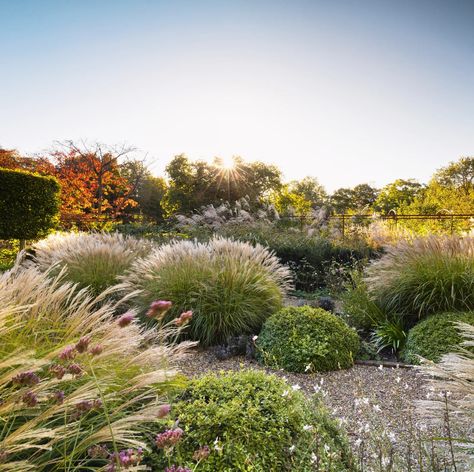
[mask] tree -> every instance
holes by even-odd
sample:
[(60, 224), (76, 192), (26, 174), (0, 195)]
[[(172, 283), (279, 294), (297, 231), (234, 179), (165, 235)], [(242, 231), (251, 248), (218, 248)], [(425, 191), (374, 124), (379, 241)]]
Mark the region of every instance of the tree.
[(165, 179), (148, 175), (143, 180), (139, 186), (138, 190), (137, 201), (139, 206), (138, 207), (142, 215), (155, 222), (162, 222), (164, 218), (164, 209), (162, 205), (162, 201), (167, 189), (167, 185)]
[(304, 198), (305, 200), (310, 202), (313, 209), (319, 208), (325, 204), (327, 199), (327, 194), (323, 186), (319, 182), (316, 178), (308, 176), (299, 181), (294, 181), (290, 182), (289, 186), (289, 190), (294, 193)]
[(131, 154), (135, 149), (124, 146), (109, 146), (99, 143), (88, 145), (83, 142), (79, 145), (70, 140), (63, 143), (58, 143), (58, 147), (51, 153), (54, 165), (54, 173), (63, 185), (61, 212), (62, 221), (66, 224), (73, 222), (80, 224), (85, 221), (97, 221), (117, 218), (129, 208), (138, 204), (132, 197), (136, 191), (139, 179), (132, 182), (127, 179), (127, 172), (122, 173), (121, 161), (131, 162)]
[(248, 163), (239, 157), (233, 157), (233, 167), (225, 166), (221, 159), (215, 158), (211, 164), (205, 161), (190, 161), (185, 155), (181, 154), (173, 158), (166, 168), (166, 172), (169, 178), (169, 185), (163, 200), (163, 207), (168, 215), (178, 212), (188, 214), (200, 208), (205, 205), (219, 203), (225, 201), (232, 203), (247, 195), (253, 201), (268, 196), (271, 192), (281, 188), (281, 174), (277, 167), (259, 162)]
[(391, 210), (398, 211), (402, 208), (409, 206), (423, 190), (424, 186), (413, 179), (398, 179), (382, 188), (374, 205), (377, 210), (387, 215)]
[(373, 206), (378, 196), (378, 190), (366, 183), (364, 183), (355, 186), (352, 190), (353, 209), (357, 210), (358, 212), (362, 212), (370, 210)]
[(474, 157), (461, 157), (458, 161), (452, 162), (447, 166), (438, 170), (433, 176), (433, 180), (441, 186), (448, 187), (458, 190), (466, 195), (470, 194), (474, 188)]
[(354, 197), (352, 189), (348, 188), (339, 188), (331, 195), (330, 200), (330, 204), (331, 206), (337, 214), (344, 214), (353, 208), (353, 199)]

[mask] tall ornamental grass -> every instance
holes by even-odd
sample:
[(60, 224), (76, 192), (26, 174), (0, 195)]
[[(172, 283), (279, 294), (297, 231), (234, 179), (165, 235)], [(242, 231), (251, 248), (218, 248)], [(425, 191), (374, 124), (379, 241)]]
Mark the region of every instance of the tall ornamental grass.
[(117, 283), (117, 277), (125, 272), (137, 258), (147, 255), (151, 249), (151, 243), (145, 240), (135, 238), (117, 233), (60, 233), (54, 234), (36, 243), (32, 249), (35, 255), (35, 260), (40, 270), (45, 271), (55, 264), (58, 271), (66, 266), (65, 279), (77, 284), (81, 288), (89, 287), (97, 295), (107, 288)]
[(414, 324), (417, 320), (430, 314), (452, 311), (469, 311), (474, 309), (474, 238), (454, 236), (450, 237), (432, 237), (420, 238), (410, 241), (401, 241), (397, 244), (388, 248), (386, 254), (368, 267), (365, 280), (371, 298), (385, 311), (397, 313), (407, 318), (408, 324)]
[(181, 241), (162, 246), (156, 249), (147, 257), (136, 262), (127, 275), (121, 278), (128, 292), (142, 290), (137, 299), (144, 311), (154, 299), (172, 300), (174, 306), (163, 320), (168, 321), (184, 311), (193, 310), (193, 316), (187, 332), (192, 339), (200, 341), (202, 345), (211, 345), (226, 341), (229, 336), (258, 332), (266, 318), (280, 309), (285, 294), (290, 285), (289, 271), (275, 256), (264, 247), (217, 237), (206, 243)]
[(135, 320), (132, 311), (114, 318), (118, 305), (100, 304), (85, 290), (78, 290), (72, 283), (63, 283), (65, 268), (55, 277), (32, 268), (21, 270), (17, 269), (0, 276), (0, 471), (26, 471), (121, 470), (121, 464), (138, 465), (147, 447), (142, 435), (146, 425), (167, 414), (169, 409), (164, 400), (177, 381), (171, 365), (183, 354), (186, 345), (166, 345), (166, 337), (172, 334), (169, 327), (161, 331), (143, 329)]

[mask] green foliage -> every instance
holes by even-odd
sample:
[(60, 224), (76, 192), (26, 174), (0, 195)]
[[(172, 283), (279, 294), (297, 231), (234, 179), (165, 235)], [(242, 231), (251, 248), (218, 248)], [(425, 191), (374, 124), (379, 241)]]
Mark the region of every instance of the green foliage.
[(257, 341), (257, 352), (259, 360), (266, 365), (275, 368), (281, 368), (293, 372), (326, 371), (341, 369), (350, 367), (353, 363), (355, 356), (359, 349), (359, 338), (356, 332), (338, 317), (321, 309), (304, 306), (302, 307), (287, 307), (269, 318), (264, 325)]
[(167, 315), (165, 321), (171, 320), (185, 310), (192, 310), (194, 314), (188, 332), (191, 339), (198, 340), (204, 345), (220, 344), (230, 336), (257, 333), (266, 318), (281, 308), (283, 297), (289, 287), (289, 271), (265, 248), (222, 238), (215, 238), (206, 243), (199, 243), (195, 241), (176, 241), (156, 249), (146, 258), (136, 262), (128, 275), (123, 278), (128, 291), (143, 290), (137, 301), (145, 311), (152, 301), (159, 299), (172, 301), (174, 305)]
[(383, 349), (390, 348), (394, 354), (404, 348), (407, 336), (407, 332), (406, 332), (403, 318), (396, 316), (392, 316), (377, 323), (377, 324), (372, 335), (372, 340), (380, 353)]
[(351, 281), (346, 286), (346, 290), (340, 294), (340, 298), (343, 304), (343, 315), (348, 324), (359, 330), (368, 332), (375, 326), (387, 318), (387, 313), (374, 302), (369, 296), (366, 284), (363, 279), (360, 271), (353, 271), (351, 275)]
[(458, 350), (459, 346), (462, 341), (462, 337), (456, 323), (463, 322), (474, 326), (474, 312), (458, 313), (455, 312), (451, 313), (437, 313), (420, 322), (409, 331), (406, 343), (405, 348), (402, 352), (402, 356), (405, 361), (414, 364), (419, 364), (419, 356), (430, 360), (436, 362), (440, 361), (443, 355)]
[(376, 209), (384, 214), (388, 214), (392, 210), (398, 211), (400, 207), (408, 205), (413, 202), (419, 193), (423, 189), (423, 185), (412, 179), (405, 180), (403, 179), (398, 179), (382, 188), (374, 205)]
[(378, 195), (378, 190), (365, 183), (354, 186), (354, 188), (339, 188), (333, 193), (330, 199), (330, 205), (335, 212), (335, 213), (342, 214), (353, 212), (363, 213), (369, 211), (372, 207), (376, 200)]
[(56, 226), (58, 219), (60, 185), (55, 178), (42, 176), (23, 171), (0, 169), (0, 238), (5, 240), (12, 239), (35, 239), (45, 235)]
[[(179, 420), (179, 426), (184, 432), (181, 440), (170, 452), (169, 462), (205, 472), (265, 472), (304, 471), (339, 472), (356, 470), (352, 465), (346, 439), (329, 416), (321, 401), (316, 398), (311, 402), (306, 401), (301, 393), (293, 390), (287, 383), (275, 376), (256, 371), (246, 371), (209, 374), (191, 382), (172, 409), (173, 419)], [(210, 455), (196, 467), (197, 459), (193, 459), (194, 452), (205, 446), (210, 448)], [(168, 463), (161, 455), (151, 456), (152, 470), (162, 470)], [(311, 453), (318, 457), (318, 463), (311, 464)]]
[(469, 311), (474, 309), (474, 237), (438, 237), (432, 236), (427, 238), (418, 238), (411, 241), (400, 241), (397, 245), (387, 248), (386, 253), (367, 268), (365, 280), (370, 296), (384, 311), (405, 316), (407, 328), (411, 326), (419, 319), (433, 313), (448, 311)]
[(146, 176), (140, 184), (138, 191), (137, 200), (141, 214), (147, 219), (158, 223), (164, 221), (164, 210), (162, 206), (162, 201), (166, 192), (167, 188), (166, 182), (163, 178), (150, 176)]
[(308, 176), (298, 181), (294, 181), (290, 182), (289, 186), (289, 190), (294, 193), (301, 196), (305, 200), (310, 202), (312, 208), (318, 208), (322, 206), (326, 203), (327, 197), (326, 191), (316, 178)]
[(65, 267), (65, 279), (72, 282), (80, 288), (89, 288), (96, 296), (108, 288), (118, 283), (117, 277), (123, 274), (137, 258), (145, 256), (151, 251), (152, 246), (149, 241), (122, 235), (118, 233), (56, 233), (34, 244), (32, 248), (35, 255), (34, 259), (40, 271), (49, 271), (54, 264), (53, 274)]

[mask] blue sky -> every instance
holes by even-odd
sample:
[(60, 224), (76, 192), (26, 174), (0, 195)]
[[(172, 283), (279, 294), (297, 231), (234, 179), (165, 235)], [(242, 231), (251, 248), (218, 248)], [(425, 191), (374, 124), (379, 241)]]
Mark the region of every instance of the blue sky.
[(427, 180), (434, 170), (463, 155), (474, 155), (474, 0), (313, 0), (181, 1), (109, 0), (0, 0), (0, 145), (30, 154), (50, 148), (54, 140), (83, 138), (108, 143), (129, 143), (148, 153), (148, 160), (154, 173), (160, 174), (173, 155), (184, 152), (192, 158), (229, 157), (234, 154), (279, 165), (288, 180), (314, 175), (330, 190), (367, 181), (379, 186), (400, 177)]

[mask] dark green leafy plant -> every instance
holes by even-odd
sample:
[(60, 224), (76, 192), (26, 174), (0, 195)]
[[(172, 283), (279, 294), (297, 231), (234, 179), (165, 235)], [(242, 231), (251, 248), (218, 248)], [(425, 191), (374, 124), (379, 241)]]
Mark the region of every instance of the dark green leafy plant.
[(257, 357), (263, 364), (275, 368), (283, 368), (292, 372), (327, 371), (347, 368), (351, 366), (359, 349), (359, 338), (356, 332), (338, 317), (322, 309), (305, 306), (301, 307), (287, 307), (269, 318), (264, 325), (257, 341)]
[[(182, 433), (179, 441), (170, 448), (166, 449), (167, 457), (155, 446), (156, 453), (150, 456), (149, 463), (154, 470), (163, 470), (169, 463), (204, 472), (228, 471), (257, 472), (311, 471), (338, 472), (354, 470), (346, 439), (329, 415), (320, 400), (316, 397), (309, 403), (304, 396), (278, 377), (257, 371), (247, 371), (209, 374), (190, 382), (177, 403), (172, 406), (172, 421), (178, 420)], [(156, 441), (159, 446), (163, 441)]]
[(458, 349), (462, 339), (459, 330), (456, 325), (457, 322), (463, 322), (474, 326), (474, 312), (458, 313), (454, 312), (452, 313), (442, 313), (433, 315), (424, 320), (419, 323), (409, 331), (405, 347), (402, 352), (402, 356), (405, 361), (414, 364), (419, 364), (419, 356), (436, 362), (440, 361), (443, 355)]

